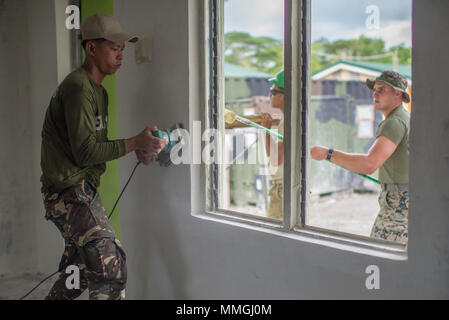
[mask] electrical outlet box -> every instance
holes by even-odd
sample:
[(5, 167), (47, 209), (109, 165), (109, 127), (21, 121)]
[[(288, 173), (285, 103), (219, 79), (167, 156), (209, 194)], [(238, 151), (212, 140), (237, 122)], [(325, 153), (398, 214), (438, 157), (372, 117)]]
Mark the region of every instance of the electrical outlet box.
[(135, 58), (136, 64), (140, 64), (146, 62), (150, 62), (152, 57), (152, 38), (150, 37), (142, 37), (135, 45)]

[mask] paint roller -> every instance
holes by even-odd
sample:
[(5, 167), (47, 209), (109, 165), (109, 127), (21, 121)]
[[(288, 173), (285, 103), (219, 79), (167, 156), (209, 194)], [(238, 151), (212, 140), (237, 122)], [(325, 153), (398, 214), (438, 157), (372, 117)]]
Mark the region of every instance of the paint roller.
[(226, 123), (230, 125), (237, 121), (246, 125), (262, 130), (266, 133), (282, 141), (283, 141), (283, 136), (280, 134), (264, 127), (250, 120), (235, 114), (235, 113), (227, 109), (224, 109), (225, 113), (224, 118)]
[[(263, 130), (266, 133), (282, 141), (283, 141), (283, 136), (280, 134), (264, 127), (252, 121), (235, 114), (235, 113), (227, 109), (225, 109), (224, 119), (227, 124), (232, 124), (236, 121), (240, 122), (246, 125), (259, 129)], [(328, 160), (330, 162), (339, 167), (357, 174), (369, 180), (378, 184), (380, 184), (380, 182), (376, 179), (375, 178), (365, 174), (354, 172), (330, 161)]]

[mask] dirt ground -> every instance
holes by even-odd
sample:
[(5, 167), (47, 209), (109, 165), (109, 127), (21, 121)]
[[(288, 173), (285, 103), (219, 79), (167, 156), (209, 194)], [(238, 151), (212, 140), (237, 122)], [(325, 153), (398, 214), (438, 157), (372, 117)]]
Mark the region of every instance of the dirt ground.
[[(307, 220), (306, 225), (332, 230), (364, 236), (369, 236), (373, 224), (379, 210), (379, 206), (377, 200), (378, 195), (369, 193), (365, 194), (350, 193), (323, 197), (310, 200), (306, 216)], [(236, 207), (234, 206), (229, 208), (230, 210), (263, 217), (266, 216), (266, 212), (254, 207)]]
[(354, 234), (365, 236), (369, 236), (371, 229), (379, 210), (378, 199), (378, 194), (351, 194), (332, 197), (326, 197), (314, 200), (309, 206), (307, 225)]

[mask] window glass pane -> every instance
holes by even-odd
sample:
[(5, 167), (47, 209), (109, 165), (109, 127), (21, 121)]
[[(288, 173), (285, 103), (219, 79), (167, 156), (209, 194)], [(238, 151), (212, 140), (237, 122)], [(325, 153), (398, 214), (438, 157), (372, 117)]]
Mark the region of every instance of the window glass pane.
[[(354, 154), (366, 155), (375, 142), (379, 124), (384, 120), (384, 113), (393, 103), (382, 98), (375, 103), (372, 90), (367, 87), (365, 79), (374, 79), (387, 70), (398, 71), (408, 82), (407, 94), (411, 96), (411, 28), (412, 0), (338, 0), (311, 0), (311, 27), (310, 92), (308, 104), (308, 131), (307, 136), (309, 149), (307, 165), (308, 196), (306, 218), (306, 225), (370, 237), (378, 237), (393, 241), (405, 243), (407, 237), (408, 193), (403, 186), (400, 192), (382, 192), (380, 185), (368, 177), (357, 174), (325, 160), (319, 161), (311, 157), (330, 148), (350, 154), (344, 161), (345, 166), (359, 172), (369, 169), (366, 161), (358, 160)], [(395, 152), (388, 160), (396, 159), (393, 164), (396, 168), (385, 175), (378, 170), (368, 174), (375, 179), (408, 185), (408, 135), (404, 132)], [(410, 112), (412, 104), (404, 102), (401, 108)], [(370, 235), (377, 217), (377, 234)], [(384, 219), (379, 221), (381, 211)], [(321, 149), (313, 146), (326, 147)]]
[[(218, 166), (219, 178), (218, 203), (220, 209), (262, 217), (282, 219), (282, 196), (283, 166), (276, 155), (283, 155), (282, 142), (277, 133), (282, 134), (283, 104), (282, 86), (277, 87), (270, 99), (270, 88), (276, 86), (268, 81), (283, 69), (284, 5), (284, 0), (226, 0), (224, 4), (224, 95), (220, 113), (222, 141), (221, 157), (224, 163)], [(266, 148), (267, 134), (262, 130), (242, 122), (242, 118), (250, 120), (258, 125), (262, 125), (272, 130), (271, 147)], [(262, 121), (265, 114), (269, 114), (270, 118)], [(272, 161), (269, 160), (268, 151), (270, 151)]]

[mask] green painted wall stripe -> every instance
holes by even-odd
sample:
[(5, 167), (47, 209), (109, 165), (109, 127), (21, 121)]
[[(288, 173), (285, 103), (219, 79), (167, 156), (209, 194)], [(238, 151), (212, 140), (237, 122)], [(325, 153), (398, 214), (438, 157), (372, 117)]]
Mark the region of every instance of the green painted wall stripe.
[[(116, 160), (107, 163), (107, 169), (104, 175), (102, 176), (99, 190), (105, 210), (109, 215), (119, 194), (119, 180), (118, 161)], [(109, 99), (108, 130), (109, 140), (117, 139), (118, 133), (118, 121), (116, 95), (116, 75), (111, 76), (107, 76), (101, 85), (107, 90)], [(91, 15), (96, 13), (100, 13), (114, 15), (114, 0), (81, 0), (81, 18), (82, 20)], [(120, 211), (119, 205), (118, 204), (111, 219), (111, 224), (115, 231), (118, 238), (121, 240)]]

